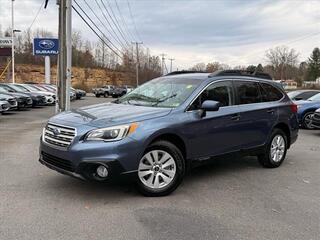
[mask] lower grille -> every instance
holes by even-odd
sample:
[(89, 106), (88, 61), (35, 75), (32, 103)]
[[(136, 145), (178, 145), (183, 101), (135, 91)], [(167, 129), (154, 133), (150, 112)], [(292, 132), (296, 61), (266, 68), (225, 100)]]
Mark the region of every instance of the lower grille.
[(44, 152), (41, 152), (42, 158), (43, 161), (58, 168), (71, 172), (74, 172), (74, 168), (71, 161), (65, 159), (59, 158), (55, 156), (48, 154)]
[(17, 105), (17, 101), (13, 99), (9, 99), (8, 101), (11, 106), (16, 106)]

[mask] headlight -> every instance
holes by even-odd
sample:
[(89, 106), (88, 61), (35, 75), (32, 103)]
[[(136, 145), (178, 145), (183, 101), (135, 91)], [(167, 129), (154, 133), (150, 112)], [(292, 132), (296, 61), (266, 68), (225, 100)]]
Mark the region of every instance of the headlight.
[(117, 126), (105, 128), (94, 130), (89, 132), (85, 138), (85, 140), (93, 140), (112, 141), (116, 141), (120, 140), (133, 133), (137, 129), (138, 125), (137, 123), (132, 123), (132, 124)]

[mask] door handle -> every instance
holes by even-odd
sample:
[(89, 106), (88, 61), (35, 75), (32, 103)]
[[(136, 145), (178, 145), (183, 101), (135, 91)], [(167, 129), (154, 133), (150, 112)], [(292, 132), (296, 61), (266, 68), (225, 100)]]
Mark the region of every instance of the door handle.
[(238, 121), (240, 118), (240, 114), (235, 114), (231, 116), (231, 120)]
[(268, 108), (267, 113), (274, 114), (275, 110), (273, 109), (269, 109)]

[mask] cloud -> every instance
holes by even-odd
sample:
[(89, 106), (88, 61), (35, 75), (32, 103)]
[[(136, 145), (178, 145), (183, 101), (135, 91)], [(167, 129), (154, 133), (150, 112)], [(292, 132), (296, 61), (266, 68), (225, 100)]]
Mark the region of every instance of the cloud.
[[(127, 27), (124, 27), (123, 23), (115, 4), (115, 0), (109, 0), (112, 8), (125, 32), (129, 29), (130, 33), (144, 41), (145, 45), (150, 48), (153, 54), (165, 53), (175, 58), (175, 66), (181, 68), (187, 68), (194, 64), (199, 62), (220, 61), (233, 66), (242, 65), (264, 63), (264, 54), (267, 49), (280, 45), (288, 45), (301, 53), (301, 60), (305, 60), (320, 40), (320, 35), (311, 35), (320, 32), (319, 24), (320, 6), (320, 1), (221, 1), (199, 0), (129, 0), (138, 32), (136, 33), (126, 0), (117, 0)], [(16, 9), (16, 26), (23, 29), (27, 28), (32, 21), (41, 3), (39, 0), (22, 0), (15, 1)], [(42, 10), (34, 26), (57, 32), (58, 13), (55, 1), (50, 1), (47, 10)], [(10, 1), (0, 0), (1, 15), (0, 21), (4, 28), (10, 25)], [(85, 37), (91, 40), (97, 39), (74, 12), (73, 23), (74, 28), (79, 29)], [(86, 0), (104, 23), (108, 27), (103, 15), (94, 0)], [(84, 9), (103, 30), (102, 26), (82, 0), (76, 0)]]

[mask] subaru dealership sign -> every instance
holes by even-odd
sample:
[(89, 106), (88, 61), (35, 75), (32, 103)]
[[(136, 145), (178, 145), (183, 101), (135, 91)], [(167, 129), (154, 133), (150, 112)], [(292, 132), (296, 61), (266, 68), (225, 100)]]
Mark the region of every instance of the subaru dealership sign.
[(35, 38), (33, 44), (33, 54), (36, 55), (47, 55), (45, 56), (52, 55), (58, 55), (59, 43), (58, 39), (52, 38)]

